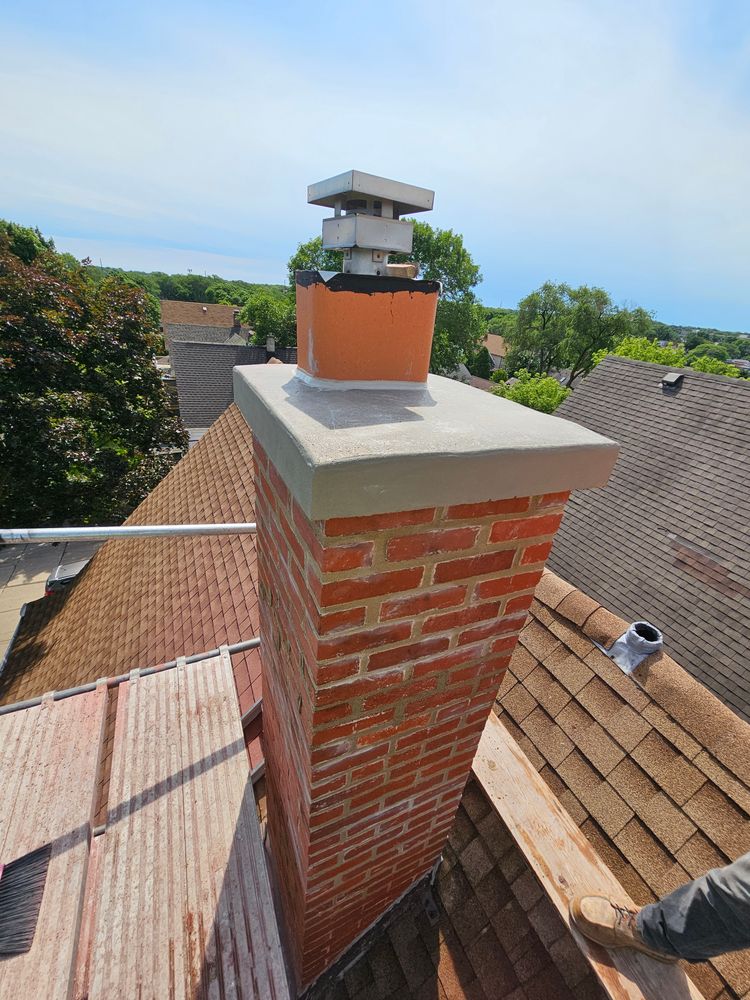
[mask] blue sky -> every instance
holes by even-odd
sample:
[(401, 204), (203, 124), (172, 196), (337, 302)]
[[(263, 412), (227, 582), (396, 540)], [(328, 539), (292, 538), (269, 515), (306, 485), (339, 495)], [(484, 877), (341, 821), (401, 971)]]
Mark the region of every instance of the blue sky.
[(283, 3), (228, 2), (37, 3), (32, 0), (1, 13), (0, 216), (39, 226), (64, 249), (112, 265), (145, 269), (206, 271), (258, 281), (284, 280), (286, 260), (298, 242), (319, 232), (323, 211), (305, 203), (306, 184), (353, 167), (436, 189), (436, 209), (424, 218), (462, 233), (485, 278), (478, 292), (486, 304), (509, 306), (546, 279), (602, 285), (621, 303), (644, 305), (665, 321), (750, 331), (750, 3), (711, 0), (473, 2)]

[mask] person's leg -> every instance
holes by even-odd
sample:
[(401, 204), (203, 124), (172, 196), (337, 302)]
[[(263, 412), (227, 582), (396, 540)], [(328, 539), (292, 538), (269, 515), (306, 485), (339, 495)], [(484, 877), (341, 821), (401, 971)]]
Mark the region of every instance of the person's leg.
[(691, 961), (700, 961), (731, 951), (750, 947), (750, 852), (728, 866), (710, 871), (705, 875), (671, 893), (660, 901), (642, 908), (636, 918), (638, 932), (649, 947), (657, 951)]

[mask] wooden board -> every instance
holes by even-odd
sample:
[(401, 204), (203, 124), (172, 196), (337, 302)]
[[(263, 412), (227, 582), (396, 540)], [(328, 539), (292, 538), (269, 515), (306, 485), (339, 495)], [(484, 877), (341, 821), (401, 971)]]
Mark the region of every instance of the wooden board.
[(120, 688), (114, 739), (106, 833), (101, 836), (96, 883), (90, 888), (87, 909), (91, 919), (90, 954), (79, 958), (78, 996), (89, 1000), (140, 997), (177, 998), (288, 998), (288, 989), (265, 862), (229, 654), (146, 677), (134, 677)]
[(89, 856), (89, 844), (96, 789), (97, 768), (102, 739), (107, 695), (105, 686), (94, 692), (55, 702), (48, 698), (40, 706), (0, 717), (0, 860), (11, 861), (45, 844), (52, 843), (52, 854), (34, 940), (29, 954), (0, 960), (0, 1000), (17, 1000), (28, 997), (67, 998), (71, 994), (78, 936)]
[(577, 894), (599, 894), (615, 898), (629, 906), (635, 905), (523, 753), (519, 746), (495, 715), (491, 714), (485, 727), (473, 765), (474, 773), (582, 951), (589, 961), (607, 995), (618, 1000), (687, 1000), (696, 1000), (702, 996), (679, 966), (663, 964), (631, 950), (608, 950), (586, 939), (570, 925), (568, 908), (570, 899)]

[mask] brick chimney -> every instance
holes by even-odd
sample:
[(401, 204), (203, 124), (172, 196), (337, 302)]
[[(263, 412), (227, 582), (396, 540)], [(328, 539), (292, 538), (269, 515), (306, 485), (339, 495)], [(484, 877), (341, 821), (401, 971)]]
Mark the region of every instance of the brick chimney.
[[(310, 984), (437, 862), (454, 817), (481, 733), (521, 629), (571, 489), (603, 486), (618, 452), (613, 443), (576, 425), (427, 372), (415, 362), (419, 330), (433, 314), (438, 288), (424, 282), (388, 277), (386, 253), (383, 274), (298, 275), (298, 338), (309, 350), (294, 376), (286, 366), (252, 366), (235, 369), (235, 399), (254, 433), (268, 823), (298, 987)], [(309, 288), (324, 289), (325, 308), (309, 307)], [(369, 334), (352, 350), (360, 315)], [(389, 317), (380, 328), (373, 316)]]

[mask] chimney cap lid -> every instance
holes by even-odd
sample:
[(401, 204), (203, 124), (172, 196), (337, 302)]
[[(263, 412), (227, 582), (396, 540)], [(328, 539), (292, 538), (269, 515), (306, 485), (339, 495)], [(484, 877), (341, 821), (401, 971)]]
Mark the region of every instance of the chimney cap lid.
[(381, 200), (393, 202), (395, 216), (432, 210), (434, 203), (434, 191), (355, 170), (351, 170), (308, 186), (307, 203), (333, 208), (348, 196), (362, 195)]

